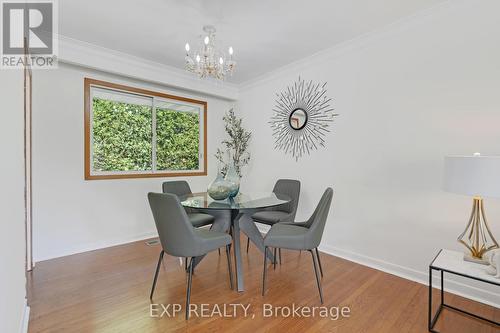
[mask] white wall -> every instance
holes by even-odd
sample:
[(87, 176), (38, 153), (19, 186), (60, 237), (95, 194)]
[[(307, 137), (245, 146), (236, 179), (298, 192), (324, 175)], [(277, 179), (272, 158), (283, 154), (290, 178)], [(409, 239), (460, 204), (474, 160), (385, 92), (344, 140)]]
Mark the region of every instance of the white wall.
[[(494, 0), (459, 0), (449, 2), (428, 12), (308, 58), (240, 87), (239, 105), (247, 126), (253, 131), (252, 162), (243, 180), (242, 190), (269, 190), (277, 178), (288, 177), (300, 179), (304, 184), (297, 218), (307, 218), (325, 187), (333, 186), (336, 195), (322, 245), (324, 250), (420, 281), (426, 281), (427, 265), (439, 248), (462, 249), (454, 240), (464, 227), (469, 213), (471, 199), (443, 192), (441, 186), (443, 157), (447, 154), (463, 154), (480, 151), (484, 154), (500, 154), (500, 95), (498, 91), (500, 80), (499, 3)], [(83, 181), (83, 80), (84, 76), (192, 96), (169, 88), (61, 63), (59, 70), (36, 71), (34, 81), (34, 153), (33, 157), (34, 223), (34, 255), (36, 261), (144, 238), (156, 233), (145, 195), (149, 191), (160, 190), (161, 178), (147, 179)], [(328, 91), (340, 116), (331, 128), (326, 148), (296, 162), (291, 157), (273, 149), (273, 140), (268, 122), (274, 102), (274, 95), (300, 76), (317, 81), (328, 81)], [(213, 155), (223, 135), (222, 114), (231, 106), (230, 102), (211, 97), (193, 96), (208, 100), (209, 176), (189, 179), (194, 190), (204, 190), (215, 174)], [(485, 203), (494, 233), (500, 238), (500, 200), (490, 199)], [(498, 305), (500, 295), (454, 286), (457, 290)]]
[(2, 154), (0, 178), (1, 189), (0, 194), (0, 332), (19, 332), (22, 324), (25, 300), (25, 258), (24, 171), (24, 153), (23, 72), (19, 70), (0, 70), (0, 95), (1, 105), (0, 138)]
[[(333, 186), (335, 195), (322, 244), (324, 250), (420, 281), (426, 281), (427, 267), (439, 248), (462, 249), (455, 239), (462, 232), (470, 213), (471, 199), (441, 191), (443, 159), (446, 154), (466, 154), (477, 152), (500, 155), (500, 19), (500, 1), (485, 1), (457, 1), (446, 4), (427, 13), (396, 24), (382, 31), (363, 37), (281, 69), (246, 85), (240, 91), (239, 107), (245, 122), (254, 133), (252, 141), (252, 165), (243, 181), (242, 190), (270, 190), (276, 178), (289, 177), (302, 180), (302, 191), (297, 219), (307, 219), (326, 186)], [(292, 157), (273, 149), (273, 140), (269, 123), (276, 94), (300, 76), (307, 80), (327, 81), (328, 95), (333, 98), (336, 112), (340, 114), (327, 137), (326, 147), (296, 162)], [(500, 199), (490, 199), (485, 202), (494, 234), (500, 239)], [(459, 291), (499, 305), (500, 294), (463, 288)]]
[(163, 64), (140, 58), (118, 51), (73, 39), (63, 36), (59, 36), (59, 49), (58, 60), (66, 63), (102, 71), (127, 77), (133, 79), (145, 80), (168, 87), (179, 88), (196, 93), (202, 92), (207, 95), (219, 98), (234, 100), (237, 99), (238, 87), (234, 84), (227, 82), (221, 83), (217, 80), (207, 79), (201, 80), (193, 79), (193, 75), (180, 68), (176, 68)]
[(194, 177), (187, 178), (195, 192), (204, 190), (215, 176), (216, 166), (213, 156), (224, 134), (222, 115), (233, 105), (229, 102), (211, 97), (193, 95), (163, 87), (61, 63), (59, 69), (34, 72), (33, 106), (36, 111), (33, 121), (33, 202), (34, 260), (38, 261), (127, 242), (152, 236), (156, 233), (146, 196), (149, 191), (161, 191), (161, 184), (166, 178), (84, 181), (84, 161), (83, 84), (84, 76), (159, 91), (197, 98), (208, 101), (208, 176)]

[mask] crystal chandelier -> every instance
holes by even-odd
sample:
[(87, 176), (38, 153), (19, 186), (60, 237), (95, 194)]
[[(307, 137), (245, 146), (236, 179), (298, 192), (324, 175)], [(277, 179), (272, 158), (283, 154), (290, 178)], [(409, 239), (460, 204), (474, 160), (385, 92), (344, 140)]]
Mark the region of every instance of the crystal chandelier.
[(215, 34), (216, 30), (214, 26), (204, 26), (203, 30), (206, 34), (200, 43), (198, 51), (190, 54), (190, 47), (189, 43), (186, 43), (185, 48), (186, 52), (185, 61), (185, 69), (196, 74), (201, 78), (211, 77), (221, 80), (223, 80), (228, 74), (232, 76), (236, 63), (233, 59), (233, 48), (229, 47), (227, 55), (223, 52), (216, 48), (215, 41)]

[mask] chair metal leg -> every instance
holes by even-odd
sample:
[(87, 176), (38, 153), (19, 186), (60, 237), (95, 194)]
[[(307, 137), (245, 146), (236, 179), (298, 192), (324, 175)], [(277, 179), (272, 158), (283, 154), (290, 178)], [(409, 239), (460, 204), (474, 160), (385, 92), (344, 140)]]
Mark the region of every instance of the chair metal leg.
[(163, 249), (160, 253), (156, 269), (153, 282), (152, 287), (150, 294), (150, 299), (154, 298), (153, 297), (153, 295), (156, 285), (159, 272), (163, 258), (164, 254), (164, 253)]
[(315, 249), (318, 263), (320, 269), (321, 277), (323, 277), (323, 273), (322, 266), (319, 254), (318, 248)]
[(190, 269), (188, 262), (189, 260), (189, 262), (193, 261), (193, 275), (194, 273), (194, 269), (196, 265), (194, 262), (195, 260), (196, 262), (195, 258), (201, 258), (199, 257), (192, 257), (190, 261), (188, 257), (186, 257), (185, 260), (185, 269), (186, 273), (189, 273), (189, 269)]
[(266, 281), (267, 263), (267, 246), (265, 246), (264, 249), (264, 260), (263, 277), (262, 294), (263, 297), (265, 295), (266, 285)]
[(249, 237), (247, 237), (247, 241), (246, 250), (247, 254), (249, 251), (249, 244), (250, 246), (249, 241)]
[(220, 252), (220, 247), (218, 250), (219, 257), (221, 253)]
[(185, 270), (187, 273), (188, 269), (188, 258), (186, 257), (184, 258), (185, 264)]
[(274, 270), (276, 269), (277, 257), (277, 248), (274, 248)]
[(191, 293), (192, 277), (194, 265), (193, 266), (194, 258), (193, 256), (190, 261), (189, 268), (189, 273), (187, 290), (186, 301), (185, 319), (188, 320), (189, 318), (189, 313), (190, 299)]
[(226, 252), (228, 268), (230, 283), (230, 287), (232, 291), (234, 287), (233, 282), (233, 276), (231, 263), (230, 254), (230, 249), (229, 245), (226, 245)]
[(313, 264), (316, 278), (318, 288), (320, 296), (321, 304), (323, 304), (323, 298), (322, 289), (319, 276), (318, 274), (318, 270), (316, 264), (316, 258), (313, 251), (311, 250), (308, 251), (312, 254), (311, 255), (313, 260)]
[(279, 255), (279, 260), (280, 266), (282, 264), (281, 249), (281, 248), (278, 249)]

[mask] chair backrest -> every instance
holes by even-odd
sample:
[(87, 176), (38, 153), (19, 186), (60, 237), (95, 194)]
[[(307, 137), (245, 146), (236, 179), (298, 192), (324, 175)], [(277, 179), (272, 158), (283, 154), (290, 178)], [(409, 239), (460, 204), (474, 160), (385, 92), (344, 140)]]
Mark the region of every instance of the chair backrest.
[(148, 198), (155, 222), (163, 250), (170, 255), (181, 257), (188, 257), (187, 253), (191, 252), (189, 247), (195, 243), (196, 239), (193, 227), (189, 219), (178, 198), (175, 194), (165, 193), (148, 193)]
[(292, 200), (289, 203), (279, 206), (278, 210), (283, 210), (291, 214), (290, 221), (294, 221), (296, 213), (299, 200), (301, 183), (297, 180), (287, 179), (279, 179), (276, 183), (272, 192), (282, 194), (289, 196)]
[(309, 229), (305, 237), (306, 238), (305, 243), (307, 249), (311, 249), (315, 248), (319, 246), (327, 219), (331, 204), (333, 195), (333, 190), (329, 186), (324, 192), (313, 214), (307, 222), (307, 226)]
[(179, 180), (181, 181), (167, 181), (162, 184), (162, 187), (163, 193), (171, 193), (176, 195), (180, 197), (189, 194), (193, 193), (192, 192), (188, 183), (184, 180)]
[[(191, 189), (187, 181), (183, 180), (178, 180), (180, 181), (167, 181), (163, 182), (162, 187), (163, 193), (169, 193), (177, 195), (179, 197), (181, 197), (192, 193)], [(195, 213), (196, 211), (195, 209), (187, 207), (185, 207), (185, 211), (189, 214), (191, 213)]]

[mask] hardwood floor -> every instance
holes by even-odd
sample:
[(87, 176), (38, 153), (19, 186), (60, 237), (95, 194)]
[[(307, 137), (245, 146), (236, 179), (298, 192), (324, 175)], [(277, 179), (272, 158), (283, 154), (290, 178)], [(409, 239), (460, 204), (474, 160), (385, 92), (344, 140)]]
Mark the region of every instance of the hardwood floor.
[[(283, 250), (283, 264), (274, 270), (269, 265), (268, 274), (268, 288), (265, 297), (261, 297), (262, 255), (251, 245), (249, 255), (243, 254), (243, 261), (245, 272), (245, 292), (240, 293), (230, 290), (225, 256), (222, 250), (220, 258), (217, 252), (210, 253), (196, 269), (193, 278), (191, 302), (199, 307), (203, 303), (209, 303), (211, 312), (214, 304), (219, 305), (241, 303), (245, 305), (251, 304), (246, 318), (242, 309), (238, 309), (236, 318), (222, 318), (218, 316), (203, 318), (192, 315), (188, 322), (183, 318), (186, 287), (186, 275), (178, 259), (166, 255), (159, 277), (153, 303), (172, 304), (182, 304), (182, 311), (174, 317), (151, 318), (149, 293), (160, 246), (146, 246), (144, 241), (133, 243), (37, 263), (29, 282), (30, 303), (31, 307), (29, 332), (256, 332), (427, 332), (427, 287), (389, 274), (321, 253), (324, 275), (322, 282), (325, 301), (324, 306), (350, 307), (350, 317), (333, 320), (329, 318), (304, 318), (264, 317), (262, 311), (264, 303), (280, 306), (320, 306), (310, 253)], [(436, 328), (444, 333), (474, 332), (499, 332), (498, 328), (444, 309)], [(446, 294), (447, 302), (463, 307), (500, 322), (500, 310), (450, 294)], [(436, 301), (439, 293), (435, 290)]]

